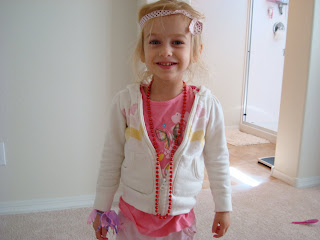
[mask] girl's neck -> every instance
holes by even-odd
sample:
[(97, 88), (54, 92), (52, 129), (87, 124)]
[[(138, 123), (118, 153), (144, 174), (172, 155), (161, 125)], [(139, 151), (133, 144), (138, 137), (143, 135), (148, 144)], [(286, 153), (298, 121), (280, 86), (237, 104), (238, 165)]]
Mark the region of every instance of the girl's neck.
[(172, 99), (179, 95), (183, 90), (183, 82), (182, 80), (178, 81), (169, 81), (153, 80), (152, 87), (151, 85), (151, 90), (150, 99), (154, 101), (167, 101)]

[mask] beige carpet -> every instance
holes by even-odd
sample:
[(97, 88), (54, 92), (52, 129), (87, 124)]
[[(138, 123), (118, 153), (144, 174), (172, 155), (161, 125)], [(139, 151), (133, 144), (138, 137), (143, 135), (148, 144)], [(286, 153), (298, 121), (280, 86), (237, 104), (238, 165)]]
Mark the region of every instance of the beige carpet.
[[(248, 190), (235, 188), (233, 195), (233, 204), (234, 210), (232, 214), (232, 224), (226, 236), (221, 239), (228, 240), (288, 240), (314, 240), (319, 239), (320, 233), (320, 224), (308, 225), (295, 225), (290, 222), (297, 221), (316, 218), (320, 218), (320, 186), (306, 189), (297, 189), (277, 180), (273, 180)], [(90, 211), (90, 207), (81, 209), (59, 211), (16, 215), (0, 216), (0, 240), (65, 240), (69, 239), (86, 240), (95, 239), (91, 226), (86, 226), (86, 218)], [(210, 190), (203, 189), (198, 197), (198, 203), (195, 209), (198, 227), (197, 240), (203, 240), (212, 239), (211, 226), (214, 214)]]
[(240, 146), (257, 144), (270, 143), (268, 140), (262, 138), (249, 134), (242, 132), (237, 129), (226, 129), (226, 135), (227, 143), (236, 146)]

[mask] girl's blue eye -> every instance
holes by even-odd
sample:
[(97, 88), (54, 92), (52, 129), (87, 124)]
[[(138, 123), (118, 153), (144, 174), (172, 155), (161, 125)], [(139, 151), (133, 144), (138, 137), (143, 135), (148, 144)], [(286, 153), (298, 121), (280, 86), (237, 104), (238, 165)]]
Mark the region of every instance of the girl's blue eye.
[(175, 45), (180, 45), (184, 43), (181, 41), (173, 41), (174, 46)]
[(160, 44), (160, 41), (156, 40), (153, 40), (149, 42), (149, 44), (156, 45), (156, 44)]

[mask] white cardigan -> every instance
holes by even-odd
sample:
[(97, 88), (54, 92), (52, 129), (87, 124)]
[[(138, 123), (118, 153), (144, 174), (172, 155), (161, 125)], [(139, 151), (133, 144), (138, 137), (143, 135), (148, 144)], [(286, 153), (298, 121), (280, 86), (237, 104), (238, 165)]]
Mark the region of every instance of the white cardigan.
[[(144, 121), (142, 97), (139, 84), (131, 84), (125, 89), (119, 92), (112, 101), (109, 128), (107, 133), (99, 171), (94, 208), (103, 211), (110, 210), (114, 196), (121, 180), (123, 187), (123, 198), (127, 203), (144, 212), (155, 215), (155, 176), (156, 154), (153, 146), (148, 136)], [(174, 155), (173, 176), (173, 187), (171, 215), (187, 213), (196, 205), (196, 195), (201, 191), (204, 175), (204, 164), (206, 167), (215, 204), (215, 212), (232, 211), (229, 166), (229, 156), (225, 137), (223, 113), (220, 104), (207, 88), (201, 86), (199, 92), (195, 92), (195, 99), (191, 110), (182, 142)], [(159, 213), (165, 216), (168, 205), (168, 181), (160, 175), (159, 180), (161, 184), (159, 200)]]

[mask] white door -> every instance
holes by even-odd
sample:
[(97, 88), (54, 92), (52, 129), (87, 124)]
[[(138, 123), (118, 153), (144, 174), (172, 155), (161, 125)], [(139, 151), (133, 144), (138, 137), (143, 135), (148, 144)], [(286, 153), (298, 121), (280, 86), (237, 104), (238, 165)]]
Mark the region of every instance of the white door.
[[(287, 25), (288, 9), (288, 5), (284, 5), (280, 10), (277, 3), (266, 0), (252, 0), (250, 44), (248, 54), (247, 88), (244, 109), (244, 121), (277, 133), (279, 115), (282, 83), (284, 59)], [(275, 23), (283, 23), (284, 30), (277, 28), (276, 35), (274, 33)], [(280, 12), (282, 9), (282, 15)]]

